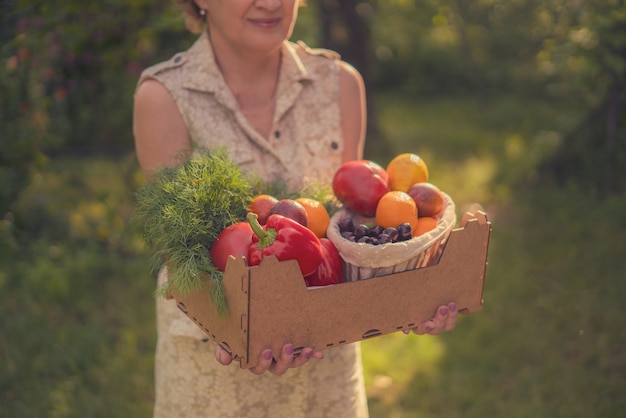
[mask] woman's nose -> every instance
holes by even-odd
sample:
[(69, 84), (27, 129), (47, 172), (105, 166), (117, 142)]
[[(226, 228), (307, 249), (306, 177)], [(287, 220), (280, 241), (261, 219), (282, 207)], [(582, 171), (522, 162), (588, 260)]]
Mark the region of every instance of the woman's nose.
[(281, 6), (282, 4), (282, 0), (255, 0), (254, 5), (259, 8), (262, 8), (269, 11), (274, 11), (278, 10)]

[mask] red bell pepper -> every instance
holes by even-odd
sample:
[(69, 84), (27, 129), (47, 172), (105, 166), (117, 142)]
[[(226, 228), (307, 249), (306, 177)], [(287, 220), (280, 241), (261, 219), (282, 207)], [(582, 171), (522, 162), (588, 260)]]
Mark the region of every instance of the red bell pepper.
[(314, 273), (306, 277), (305, 280), (308, 286), (323, 286), (341, 283), (344, 281), (344, 270), (343, 261), (335, 245), (327, 238), (321, 238), (320, 241), (322, 245), (324, 254), (324, 258)]
[(303, 276), (314, 273), (323, 259), (323, 250), (319, 238), (310, 230), (292, 219), (276, 214), (270, 215), (264, 226), (260, 226), (256, 214), (252, 213), (247, 214), (247, 219), (251, 226), (254, 233), (249, 251), (248, 264), (251, 266), (258, 265), (264, 257), (273, 255), (280, 261), (295, 259), (298, 263)]

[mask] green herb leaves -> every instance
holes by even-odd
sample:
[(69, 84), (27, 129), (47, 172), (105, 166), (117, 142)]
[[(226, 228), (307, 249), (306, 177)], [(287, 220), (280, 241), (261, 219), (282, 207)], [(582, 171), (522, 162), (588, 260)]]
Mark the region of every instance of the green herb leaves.
[(229, 158), (226, 148), (198, 148), (191, 157), (179, 165), (162, 168), (156, 172), (153, 180), (140, 187), (137, 193), (137, 204), (134, 218), (140, 228), (148, 249), (154, 253), (150, 265), (156, 271), (167, 265), (169, 273), (169, 281), (156, 292), (161, 296), (172, 293), (184, 295), (199, 290), (205, 285), (210, 285), (212, 298), (219, 311), (225, 312), (226, 306), (221, 280), (223, 276), (211, 262), (210, 247), (222, 229), (245, 218), (247, 204), (252, 197), (253, 187), (250, 180)]

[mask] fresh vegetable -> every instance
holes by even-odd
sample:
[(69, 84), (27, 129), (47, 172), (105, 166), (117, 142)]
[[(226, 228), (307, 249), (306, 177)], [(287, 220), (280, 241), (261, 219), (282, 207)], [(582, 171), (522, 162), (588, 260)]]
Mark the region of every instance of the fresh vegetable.
[(292, 219), (276, 214), (269, 216), (265, 225), (261, 226), (255, 213), (248, 213), (247, 218), (254, 233), (249, 251), (248, 265), (252, 266), (260, 264), (261, 260), (268, 256), (275, 256), (280, 261), (295, 259), (298, 263), (303, 276), (309, 275), (315, 272), (323, 259), (323, 250), (320, 241), (312, 231)]
[(246, 205), (253, 196), (252, 180), (228, 157), (228, 151), (224, 148), (197, 148), (192, 156), (178, 164), (158, 169), (151, 180), (137, 190), (137, 204), (133, 221), (140, 230), (147, 247), (153, 255), (150, 260), (156, 272), (167, 263), (170, 279), (157, 289), (157, 295), (162, 296), (173, 294), (185, 295), (203, 288), (207, 283), (208, 275), (212, 300), (220, 312), (227, 312), (222, 283), (223, 274), (212, 264), (210, 251), (213, 242), (225, 227), (245, 219)]
[(335, 173), (333, 178), (332, 185), (333, 191), (338, 200), (342, 202), (347, 209), (362, 216), (369, 217), (375, 217), (377, 203), (383, 195), (389, 191), (388, 176), (386, 170), (379, 165), (372, 161), (364, 160), (356, 160), (347, 162), (341, 165)]
[(249, 222), (241, 221), (227, 227), (220, 232), (213, 244), (210, 252), (212, 261), (216, 268), (222, 272), (225, 271), (227, 261), (230, 256), (236, 257), (241, 256), (248, 257), (249, 248), (252, 243), (253, 232)]
[(305, 277), (305, 280), (308, 286), (323, 286), (341, 283), (344, 281), (344, 275), (343, 262), (337, 249), (333, 243), (327, 238), (321, 238), (320, 241), (323, 249), (324, 257), (317, 269), (313, 274)]

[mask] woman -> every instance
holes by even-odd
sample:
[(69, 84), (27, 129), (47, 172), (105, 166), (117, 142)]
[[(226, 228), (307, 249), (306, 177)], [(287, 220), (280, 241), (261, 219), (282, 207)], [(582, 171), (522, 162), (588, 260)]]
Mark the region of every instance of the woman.
[[(143, 72), (135, 95), (134, 130), (138, 160), (148, 176), (153, 168), (173, 163), (194, 143), (207, 146), (227, 145), (234, 160), (245, 170), (253, 171), (268, 181), (281, 177), (296, 188), (309, 181), (329, 181), (341, 162), (362, 158), (365, 129), (365, 103), (363, 82), (358, 72), (329, 51), (312, 50), (303, 45), (287, 42), (296, 20), (299, 5), (293, 0), (179, 0), (191, 25), (201, 28), (201, 36), (190, 49)], [(306, 347), (299, 355), (294, 355), (292, 344), (286, 344), (280, 353), (262, 352), (256, 367), (247, 372), (234, 366), (228, 353), (213, 343), (169, 300), (159, 300), (157, 304), (158, 334), (156, 357), (156, 388), (155, 417), (290, 417), (368, 417), (358, 344), (352, 344), (321, 352)], [(454, 328), (457, 315), (452, 304), (440, 309), (433, 320), (420, 325), (414, 332), (435, 334)], [(158, 280), (167, 280), (167, 272), (163, 270)]]

